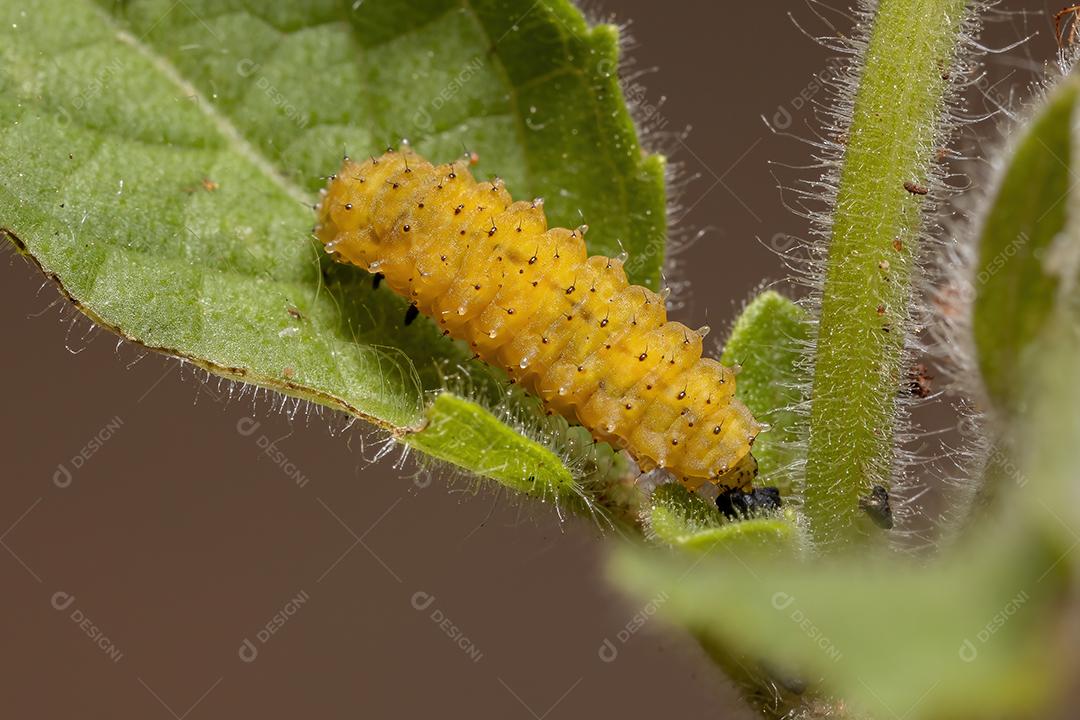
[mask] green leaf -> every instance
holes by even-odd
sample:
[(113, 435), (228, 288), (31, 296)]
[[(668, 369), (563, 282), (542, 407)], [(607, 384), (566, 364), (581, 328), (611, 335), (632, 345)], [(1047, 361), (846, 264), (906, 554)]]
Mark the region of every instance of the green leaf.
[(763, 484), (778, 485), (785, 494), (789, 489), (791, 464), (799, 457), (797, 424), (799, 419), (793, 407), (801, 400), (801, 387), (806, 383), (800, 363), (810, 336), (807, 312), (775, 291), (766, 291), (755, 297), (741, 313), (724, 348), (722, 362), (726, 365), (740, 365), (741, 369), (736, 381), (736, 394), (759, 420), (770, 427), (755, 440), (753, 453), (759, 464), (759, 471)]
[(726, 520), (714, 505), (699, 495), (691, 492), (678, 483), (669, 483), (657, 487), (652, 493), (645, 519), (647, 533), (654, 540), (676, 547), (699, 552), (724, 551), (738, 553), (756, 551), (774, 553), (795, 552), (801, 547), (802, 539), (792, 514), (767, 515), (736, 521)]
[(565, 502), (575, 498), (578, 487), (577, 481), (562, 459), (546, 446), (525, 437), (476, 404), (447, 392), (438, 395), (427, 411), (427, 420), (424, 431), (405, 436), (405, 443), (438, 459), (450, 461), (476, 474), (495, 479), (512, 490), (539, 498)]
[(974, 289), (972, 324), (978, 364), (988, 394), (1005, 414), (1017, 412), (1026, 391), (1022, 370), (1051, 314), (1059, 282), (1057, 272), (1060, 259), (1054, 255), (1055, 242), (1068, 222), (1075, 222), (1078, 200), (1070, 197), (1073, 180), (1071, 166), (1076, 160), (1073, 140), (1075, 111), (1080, 87), (1080, 79), (1074, 75), (1066, 78), (1022, 130), (1005, 161), (998, 184), (979, 222), (980, 230), (976, 238), (978, 258), (972, 280)]
[[(1053, 683), (1057, 660), (1050, 651), (1053, 609), (1061, 604), (1064, 579), (1059, 561), (1066, 546), (1023, 535), (1017, 522), (1000, 524), (993, 533), (950, 560), (929, 568), (874, 553), (860, 561), (806, 565), (723, 553), (689, 559), (624, 547), (618, 551), (613, 568), (614, 579), (640, 597), (667, 597), (662, 610), (716, 647), (733, 650), (809, 684), (813, 691), (795, 702), (838, 694), (854, 716), (924, 718), (970, 718), (1018, 714), (1038, 706)], [(794, 708), (771, 708), (777, 717)]]
[[(969, 279), (971, 293), (960, 300), (970, 303), (972, 337), (980, 378), (1000, 422), (987, 425), (992, 437), (983, 440), (985, 461), (981, 479), (972, 498), (974, 511), (983, 510), (1004, 499), (1009, 488), (1026, 485), (1030, 476), (1022, 457), (1032, 445), (1026, 429), (1031, 419), (1029, 397), (1040, 397), (1039, 375), (1050, 360), (1054, 345), (1046, 340), (1051, 333), (1063, 267), (1070, 265), (1070, 239), (1075, 233), (1080, 198), (1074, 196), (1070, 165), (1075, 161), (1073, 128), (1080, 78), (1067, 75), (1013, 134), (1013, 142), (1001, 160), (998, 178), (977, 219), (973, 242), (977, 257)], [(1033, 447), (1045, 447), (1040, 440)]]
[[(0, 227), (96, 322), (139, 344), (187, 359), (213, 372), (338, 408), (400, 434), (424, 426), (428, 397), (462, 366), (475, 373), (465, 351), (442, 337), (426, 319), (404, 328), (405, 303), (387, 291), (372, 291), (370, 275), (328, 262), (310, 238), (316, 191), (338, 167), (343, 148), (362, 156), (408, 137), (416, 150), (439, 162), (461, 156), (464, 147), (478, 154), (477, 176), (500, 175), (519, 198), (547, 195), (551, 223), (573, 227), (587, 220), (591, 251), (612, 254), (628, 249), (632, 279), (655, 287), (659, 281), (666, 221), (662, 158), (642, 152), (616, 78), (617, 30), (609, 25), (589, 27), (568, 0), (494, 0), (401, 2), (190, 0), (0, 2)], [(428, 440), (422, 446), (445, 460), (477, 469), (475, 449)], [(463, 436), (478, 437), (492, 425), (479, 407), (459, 415)]]
[[(980, 348), (980, 360), (992, 367), (1009, 366), (1015, 373), (1006, 391), (994, 397), (1003, 405), (1001, 435), (1013, 441), (1000, 462), (1013, 471), (1001, 497), (1005, 513), (1027, 512), (1040, 532), (1057, 536), (1060, 542), (1071, 544), (1080, 536), (1080, 506), (1075, 475), (1080, 462), (1080, 384), (1074, 375), (1080, 348), (1080, 195), (1065, 163), (1075, 160), (1075, 108), (1080, 95), (1080, 76), (1067, 76), (1026, 130), (1012, 158), (985, 223), (1011, 220), (1023, 240), (1024, 254), (1015, 253), (1007, 261), (980, 266), (996, 268), (977, 295), (976, 313), (980, 305), (1005, 309), (994, 293), (1008, 295), (1009, 321), (1017, 327), (1017, 338), (999, 334)], [(985, 252), (989, 241), (1002, 241), (986, 226), (978, 237)], [(984, 338), (997, 331), (983, 316)], [(1042, 209), (1047, 228), (1032, 214)], [(1079, 567), (1077, 557), (1070, 557), (1072, 567)], [(1017, 175), (1025, 182), (1013, 183)]]

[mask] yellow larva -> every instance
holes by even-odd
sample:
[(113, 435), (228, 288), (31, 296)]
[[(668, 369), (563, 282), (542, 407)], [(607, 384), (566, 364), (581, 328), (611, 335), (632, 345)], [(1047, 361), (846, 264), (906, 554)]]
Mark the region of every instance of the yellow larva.
[(386, 284), (454, 337), (468, 342), (480, 359), (499, 367), (541, 399), (547, 408), (583, 425), (598, 439), (627, 450), (644, 470), (662, 466), (693, 489), (708, 481), (730, 488), (748, 488), (757, 468), (749, 449), (760, 428), (748, 410), (735, 396), (734, 371), (702, 356), (702, 334), (667, 319), (664, 298), (646, 288), (629, 284), (620, 260), (587, 255), (582, 230), (548, 229), (541, 201), (514, 202), (500, 181), (476, 182), (464, 165), (432, 165), (412, 152), (392, 152), (359, 163), (346, 159), (338, 174), (331, 179), (319, 206), (316, 234), (336, 259), (383, 275)]

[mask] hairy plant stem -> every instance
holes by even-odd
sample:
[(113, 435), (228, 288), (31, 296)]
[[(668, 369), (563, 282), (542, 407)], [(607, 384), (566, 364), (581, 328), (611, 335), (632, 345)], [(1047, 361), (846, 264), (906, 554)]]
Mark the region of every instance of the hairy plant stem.
[(839, 178), (821, 302), (811, 398), (804, 500), (812, 538), (821, 549), (830, 551), (852, 544), (861, 534), (859, 499), (877, 483), (888, 487), (892, 472), (897, 419), (897, 396), (902, 380), (905, 336), (910, 325), (914, 265), (923, 226), (923, 214), (947, 110), (945, 102), (969, 0), (879, 0), (861, 70)]

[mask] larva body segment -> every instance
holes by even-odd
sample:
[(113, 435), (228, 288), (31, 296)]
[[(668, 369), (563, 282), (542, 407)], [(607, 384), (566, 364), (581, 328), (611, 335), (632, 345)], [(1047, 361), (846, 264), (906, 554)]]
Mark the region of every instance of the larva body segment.
[(338, 174), (331, 179), (319, 206), (316, 234), (335, 259), (383, 274), (385, 285), (406, 298), (453, 337), (466, 341), (485, 362), (498, 366), (542, 400), (546, 407), (584, 425), (598, 439), (628, 450), (644, 470), (662, 466), (693, 489), (708, 481), (730, 488), (748, 488), (757, 468), (749, 449), (760, 428), (746, 407), (734, 397), (735, 373), (714, 360), (702, 357), (702, 335), (668, 319), (663, 297), (644, 287), (629, 285), (620, 260), (587, 255), (582, 230), (548, 229), (541, 201), (514, 202), (500, 181), (476, 182), (465, 167), (452, 164), (434, 166), (413, 153), (392, 152), (358, 163), (347, 158)]

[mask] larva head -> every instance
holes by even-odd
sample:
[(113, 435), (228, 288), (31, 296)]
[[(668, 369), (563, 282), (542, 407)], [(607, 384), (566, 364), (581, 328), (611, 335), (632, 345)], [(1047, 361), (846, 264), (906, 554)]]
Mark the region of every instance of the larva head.
[(357, 202), (358, 189), (362, 178), (360, 166), (346, 157), (339, 172), (330, 178), (328, 185), (316, 210), (317, 216), (316, 234), (324, 244), (368, 224), (367, 211), (368, 203)]
[(750, 488), (754, 479), (758, 473), (758, 463), (751, 453), (746, 453), (742, 458), (724, 473), (719, 476), (715, 482), (722, 487), (746, 490)]

